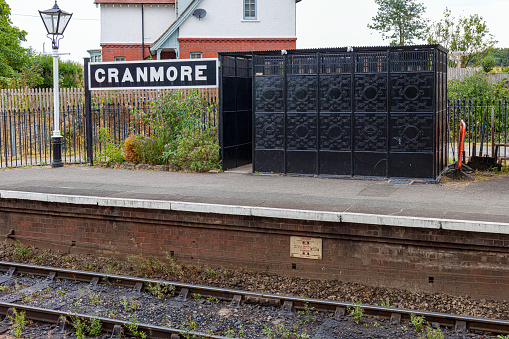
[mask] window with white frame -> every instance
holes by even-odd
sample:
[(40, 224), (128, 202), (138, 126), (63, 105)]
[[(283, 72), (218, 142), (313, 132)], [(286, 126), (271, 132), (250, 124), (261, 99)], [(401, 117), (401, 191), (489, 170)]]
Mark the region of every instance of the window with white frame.
[(190, 58), (193, 59), (198, 59), (202, 58), (202, 52), (191, 52), (190, 54)]
[(92, 56), (91, 57), (91, 62), (101, 62), (102, 60), (102, 56), (100, 55), (94, 55)]
[(115, 62), (120, 61), (126, 61), (126, 57), (124, 56), (116, 56), (118, 57), (114, 57), (114, 60)]
[(244, 9), (243, 7), (244, 13), (244, 19), (247, 20), (256, 20), (257, 18), (257, 8), (256, 0), (243, 0), (244, 2)]

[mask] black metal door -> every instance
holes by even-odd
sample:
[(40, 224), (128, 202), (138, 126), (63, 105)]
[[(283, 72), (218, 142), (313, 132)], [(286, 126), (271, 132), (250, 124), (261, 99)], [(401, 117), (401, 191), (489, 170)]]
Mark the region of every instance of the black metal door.
[(252, 61), (248, 58), (221, 56), (220, 61), (221, 65), (220, 70), (221, 74), (220, 81), (220, 98), (219, 131), (222, 160), (222, 165), (224, 170), (238, 167), (252, 162)]

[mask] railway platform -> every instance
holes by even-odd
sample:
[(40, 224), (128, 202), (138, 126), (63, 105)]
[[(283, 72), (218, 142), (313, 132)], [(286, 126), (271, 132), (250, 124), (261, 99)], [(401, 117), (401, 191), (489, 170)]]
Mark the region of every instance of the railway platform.
[[(241, 268), (320, 279), (338, 279), (371, 285), (432, 292), (442, 292), (493, 299), (509, 300), (509, 176), (500, 176), (487, 181), (450, 183), (445, 185), (407, 181), (340, 179), (251, 174), (246, 170), (206, 174), (120, 170), (82, 166), (68, 166), (61, 168), (38, 167), (0, 171), (0, 230), (14, 239), (39, 246), (69, 251), (122, 256), (133, 254), (152, 255), (169, 254), (184, 263)], [(299, 241), (309, 241), (316, 246), (316, 253), (306, 253), (309, 249), (299, 247)]]

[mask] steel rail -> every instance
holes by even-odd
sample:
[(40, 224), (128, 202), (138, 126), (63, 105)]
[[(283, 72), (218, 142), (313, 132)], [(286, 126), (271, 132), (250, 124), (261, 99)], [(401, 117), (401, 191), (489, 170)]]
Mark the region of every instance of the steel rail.
[(43, 277), (52, 275), (56, 278), (87, 282), (99, 279), (99, 283), (107, 283), (127, 287), (135, 288), (141, 291), (150, 284), (173, 285), (176, 293), (180, 293), (181, 299), (186, 300), (193, 292), (206, 297), (210, 296), (223, 300), (238, 303), (242, 302), (281, 307), (289, 313), (293, 310), (303, 310), (311, 308), (318, 311), (334, 313), (338, 316), (345, 315), (349, 307), (363, 307), (365, 315), (378, 316), (390, 318), (392, 322), (398, 324), (402, 321), (410, 321), (412, 314), (425, 317), (426, 321), (453, 328), (458, 332), (463, 332), (467, 330), (474, 330), (497, 333), (509, 333), (509, 320), (494, 319), (433, 312), (397, 308), (371, 305), (361, 305), (352, 303), (278, 295), (189, 284), (169, 281), (83, 271), (73, 270), (0, 261), (0, 272), (7, 272), (21, 274), (29, 274)]
[[(14, 309), (18, 312), (25, 312), (25, 317), (31, 320), (41, 322), (54, 323), (58, 324), (61, 323), (61, 319), (65, 319), (67, 323), (72, 323), (72, 318), (79, 318), (88, 320), (97, 319), (101, 322), (103, 331), (113, 333), (116, 326), (120, 326), (126, 335), (135, 336), (128, 329), (129, 322), (107, 318), (90, 316), (85, 314), (73, 313), (28, 306), (20, 304), (8, 303), (4, 303), (0, 302), (0, 314), (7, 314), (9, 309)], [(149, 338), (172, 338), (170, 339), (184, 338), (185, 331), (173, 328), (150, 325), (148, 324), (136, 323), (137, 330), (145, 332)], [(198, 338), (215, 339), (226, 339), (227, 337), (212, 335), (193, 331), (191, 334)]]

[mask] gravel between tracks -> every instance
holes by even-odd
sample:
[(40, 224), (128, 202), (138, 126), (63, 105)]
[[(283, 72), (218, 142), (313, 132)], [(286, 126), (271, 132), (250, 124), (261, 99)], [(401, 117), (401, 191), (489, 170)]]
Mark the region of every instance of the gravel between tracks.
[[(248, 270), (236, 271), (217, 268), (200, 268), (192, 266), (183, 266), (168, 257), (167, 264), (153, 258), (130, 257), (127, 261), (121, 261), (114, 258), (103, 258), (90, 255), (72, 255), (54, 251), (50, 251), (3, 243), (0, 250), (0, 260), (115, 274), (145, 277), (188, 283), (269, 293), (369, 304), (380, 304), (388, 300), (391, 306), (424, 311), (449, 313), (508, 320), (509, 304), (505, 301), (478, 300), (467, 297), (457, 297), (444, 294), (433, 294), (413, 293), (402, 290), (369, 287), (358, 284), (335, 281), (326, 282), (282, 276), (255, 273)], [(279, 309), (248, 305), (241, 309), (228, 308), (226, 303), (215, 304), (203, 299), (188, 301), (185, 307), (191, 309), (190, 313), (182, 312), (170, 302), (162, 303), (145, 292), (143, 298), (153, 299), (150, 304), (152, 309), (144, 310), (137, 313), (137, 321), (162, 325), (168, 315), (173, 327), (179, 327), (192, 322), (200, 323), (200, 331), (212, 330), (216, 333), (223, 333), (230, 330), (238, 335), (240, 323), (250, 330), (250, 335), (243, 338), (264, 338), (263, 330), (267, 323), (273, 331), (280, 327), (291, 328), (296, 322), (302, 324), (301, 329), (313, 334), (311, 338), (418, 338), (417, 334), (408, 326), (406, 331), (400, 326), (390, 325), (389, 320), (363, 317), (360, 325), (354, 323), (351, 317), (345, 317), (338, 321), (334, 320), (331, 314), (282, 316)], [(481, 338), (482, 336), (472, 333), (458, 336), (449, 331), (444, 331), (445, 338)], [(90, 311), (105, 313), (111, 311), (99, 311), (96, 305), (90, 305)], [(118, 307), (120, 300), (113, 301), (112, 307)], [(311, 321), (315, 317), (319, 317), (318, 321)]]

